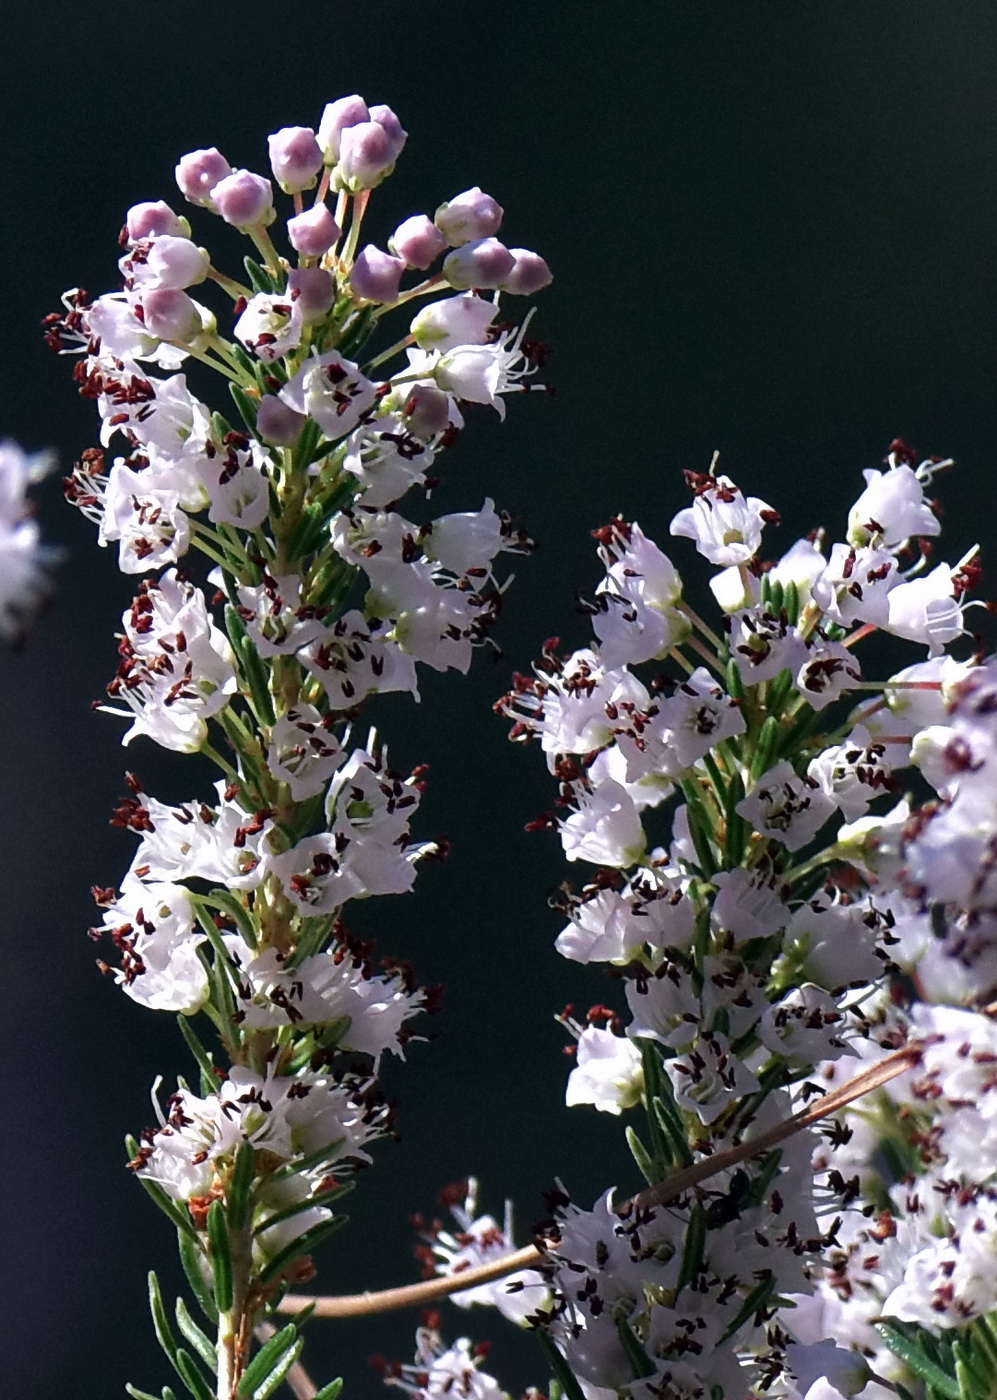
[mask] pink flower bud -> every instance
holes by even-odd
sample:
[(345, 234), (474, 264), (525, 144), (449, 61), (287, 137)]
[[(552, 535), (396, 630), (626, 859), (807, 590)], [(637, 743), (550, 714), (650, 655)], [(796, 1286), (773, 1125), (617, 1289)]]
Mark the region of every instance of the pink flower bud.
[(274, 176), (285, 193), (292, 194), (314, 187), (318, 173), (323, 167), (323, 156), (312, 129), (303, 127), (286, 127), (269, 136), (268, 141), (271, 166)]
[(290, 242), (295, 251), (305, 256), (320, 256), (336, 244), (341, 236), (341, 231), (331, 212), (324, 203), (319, 203), (288, 220), (287, 227)]
[(519, 248), (509, 250), (515, 260), (515, 265), (512, 271), (500, 285), (500, 289), (512, 294), (530, 296), (552, 283), (552, 275), (544, 259), (534, 252)]
[(319, 320), (329, 311), (335, 301), (336, 285), (333, 276), (327, 271), (317, 266), (289, 271), (287, 289), (290, 300), (297, 304), (306, 325)]
[(337, 185), (352, 193), (376, 187), (393, 167), (395, 155), (392, 141), (380, 123), (367, 121), (346, 128), (341, 134), (339, 163), (337, 169)]
[(365, 300), (390, 305), (398, 299), (401, 278), (405, 270), (405, 264), (402, 259), (393, 257), (372, 245), (367, 245), (357, 257), (350, 275), (350, 284), (355, 295)]
[(456, 247), (466, 243), (489, 237), (496, 233), (501, 224), (504, 211), (492, 197), (486, 194), (478, 187), (473, 187), (440, 206), (436, 212), (435, 223), (451, 246)]
[(283, 446), (292, 446), (298, 439), (306, 421), (306, 417), (296, 412), (275, 396), (267, 395), (262, 398), (257, 412), (257, 431), (260, 437), (271, 444)]
[(126, 235), (130, 246), (144, 239), (152, 239), (167, 235), (178, 237), (189, 236), (189, 226), (185, 220), (176, 215), (170, 207), (163, 201), (137, 203), (128, 210), (125, 223)]
[(192, 152), (182, 157), (176, 168), (175, 174), (178, 186), (187, 199), (192, 203), (212, 207), (211, 192), (215, 186), (232, 173), (231, 166), (215, 147)]
[(196, 304), (184, 291), (173, 289), (155, 289), (144, 294), (139, 303), (146, 332), (160, 340), (187, 343), (196, 337), (202, 331), (202, 323)]
[(448, 246), (444, 237), (426, 215), (415, 215), (402, 222), (387, 243), (390, 251), (405, 262), (408, 267), (426, 270), (441, 252)]
[(448, 396), (434, 385), (418, 384), (412, 388), (403, 410), (407, 428), (415, 437), (426, 440), (445, 430), (449, 423), (450, 407)]
[(407, 140), (407, 133), (402, 127), (398, 118), (392, 109), (383, 104), (378, 104), (369, 109), (370, 120), (379, 124), (385, 132), (390, 142), (393, 153), (393, 160), (397, 160)]
[(317, 136), (326, 164), (332, 166), (338, 161), (340, 154), (340, 139), (343, 130), (356, 124), (370, 120), (368, 109), (362, 98), (357, 94), (336, 100), (326, 105), (320, 121)]
[(217, 211), (226, 222), (241, 230), (270, 223), (274, 217), (272, 187), (267, 179), (242, 168), (228, 175), (211, 189), (211, 199)]
[(503, 244), (494, 238), (483, 238), (459, 247), (449, 254), (443, 264), (443, 275), (455, 290), (499, 288), (515, 268), (515, 258)]

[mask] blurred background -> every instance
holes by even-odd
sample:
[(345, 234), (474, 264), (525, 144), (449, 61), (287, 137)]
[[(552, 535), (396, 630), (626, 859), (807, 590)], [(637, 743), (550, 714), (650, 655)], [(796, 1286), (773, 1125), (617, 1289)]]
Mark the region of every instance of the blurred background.
[[(514, 1197), (524, 1241), (556, 1176), (585, 1204), (610, 1184), (638, 1185), (616, 1120), (563, 1105), (565, 1035), (551, 1013), (619, 995), (598, 971), (565, 964), (551, 948), (560, 923), (545, 901), (566, 872), (555, 837), (522, 830), (551, 800), (539, 753), (510, 748), (490, 705), (552, 633), (577, 646), (587, 633), (573, 600), (599, 579), (589, 532), (617, 511), (636, 518), (686, 566), (692, 547), (667, 540), (668, 520), (685, 501), (681, 469), (705, 470), (716, 448), (730, 476), (784, 512), (774, 551), (819, 523), (839, 531), (862, 478), (897, 434), (960, 465), (939, 487), (948, 508), (946, 559), (993, 535), (997, 329), (994, 249), (997, 226), (997, 11), (967, 0), (629, 0), (629, 4), (368, 0), (181, 0), (143, 5), (6, 2), (0, 76), (4, 115), (4, 349), (0, 430), (32, 449), (54, 447), (65, 470), (96, 438), (97, 416), (70, 384), (71, 362), (44, 351), (37, 324), (66, 287), (116, 288), (117, 231), (132, 202), (175, 197), (171, 171), (182, 152), (217, 144), (233, 164), (266, 171), (266, 134), (288, 124), (316, 124), (325, 101), (355, 91), (395, 108), (411, 136), (395, 175), (376, 195), (366, 233), (381, 244), (399, 221), (478, 183), (506, 207), (505, 239), (542, 251), (556, 275), (533, 324), (552, 349), (546, 375), (558, 393), (510, 401), (506, 426), (483, 408), (446, 462), (434, 512), (478, 508), (486, 494), (522, 519), (542, 548), (518, 566), (497, 637), (504, 657), (481, 653), (470, 677), (425, 675), (422, 705), (386, 704), (380, 720), (398, 766), (432, 765), (421, 831), (452, 836), (451, 861), (423, 872), (415, 897), (370, 902), (358, 926), (449, 992), (434, 1038), (388, 1069), (389, 1091), (400, 1100), (401, 1144), (383, 1143), (354, 1195), (354, 1220), (324, 1249), (320, 1282), (329, 1292), (383, 1287), (416, 1278), (409, 1215), (432, 1211), (440, 1187), (476, 1172), (487, 1209)], [(66, 548), (54, 604), (21, 654), (0, 656), (3, 936), (3, 1327), (2, 1396), (105, 1400), (129, 1380), (156, 1392), (169, 1377), (145, 1312), (145, 1270), (154, 1265), (176, 1286), (172, 1232), (123, 1169), (122, 1136), (150, 1122), (149, 1084), (188, 1068), (174, 1023), (130, 1004), (92, 965), (90, 884), (115, 884), (131, 859), (132, 842), (106, 825), (128, 766), (160, 797), (190, 798), (204, 779), (195, 762), (120, 743), (120, 722), (89, 711), (115, 669), (114, 628), (134, 589), (52, 482), (43, 493), (43, 532)], [(366, 1361), (372, 1351), (409, 1359), (415, 1316), (397, 1313), (371, 1322), (313, 1322), (306, 1358), (320, 1384), (342, 1372), (354, 1398), (384, 1393)], [(547, 1379), (536, 1345), (491, 1315), (447, 1309), (446, 1333), (495, 1337), (491, 1367), (515, 1394)], [(218, 225), (194, 215), (194, 235), (211, 244)]]

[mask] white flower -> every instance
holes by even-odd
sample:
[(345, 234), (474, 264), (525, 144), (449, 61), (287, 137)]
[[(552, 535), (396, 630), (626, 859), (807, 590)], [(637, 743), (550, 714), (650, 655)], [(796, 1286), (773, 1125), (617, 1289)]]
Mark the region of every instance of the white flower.
[(883, 472), (872, 469), (862, 472), (867, 486), (848, 513), (848, 538), (851, 543), (861, 546), (874, 542), (881, 548), (895, 552), (900, 551), (911, 536), (934, 536), (940, 533), (940, 524), (924, 496), (923, 484), (931, 475), (922, 469), (915, 471), (907, 464), (892, 460), (889, 469)]
[(689, 473), (696, 494), (693, 505), (677, 514), (671, 524), (671, 534), (692, 539), (700, 553), (713, 564), (723, 567), (745, 563), (753, 557), (759, 548), (764, 524), (779, 518), (769, 505), (758, 498), (744, 498), (739, 488), (726, 476), (702, 476)]
[(431, 303), (420, 310), (411, 322), (411, 332), (420, 350), (444, 353), (459, 346), (484, 345), (489, 338), (489, 329), (498, 309), (495, 303), (469, 292)]
[(528, 316), (521, 326), (506, 332), (487, 345), (457, 345), (443, 353), (430, 369), (419, 352), (409, 352), (413, 370), (416, 374), (430, 372), (439, 387), (459, 400), (491, 405), (503, 420), (505, 416), (505, 405), (501, 396), (523, 389), (523, 379), (536, 372), (522, 347), (529, 320)]
[(568, 861), (584, 860), (597, 865), (625, 868), (640, 861), (645, 849), (645, 838), (638, 813), (632, 799), (622, 786), (612, 781), (604, 781), (593, 792), (588, 792), (580, 785), (575, 785), (573, 800), (577, 809), (562, 822), (560, 830), (563, 848)]
[(321, 355), (310, 357), (277, 396), (296, 412), (313, 417), (329, 439), (337, 439), (353, 431), (376, 402), (375, 385), (362, 374), (355, 363), (342, 357), (338, 351), (332, 350)]
[(250, 298), (233, 329), (236, 337), (249, 349), (255, 352), (262, 361), (269, 363), (280, 358), (300, 343), (304, 322), (299, 299), (294, 299), (289, 295), (275, 295), (259, 293)]
[(736, 807), (736, 811), (758, 831), (777, 840), (792, 852), (808, 844), (835, 809), (832, 801), (814, 779), (797, 777), (789, 760), (783, 759), (761, 776), (748, 794)]
[(963, 633), (963, 607), (959, 601), (955, 570), (941, 562), (927, 575), (900, 583), (890, 591), (888, 620), (881, 625), (890, 633), (928, 646), (931, 657), (938, 656), (947, 645)]
[(842, 643), (817, 637), (810, 644), (806, 659), (800, 667), (796, 679), (797, 686), (801, 694), (815, 710), (822, 710), (839, 698), (856, 682), (861, 680), (861, 668), (852, 653)]
[(342, 745), (332, 732), (333, 717), (323, 715), (311, 705), (299, 704), (279, 718), (271, 729), (268, 753), (268, 767), (273, 776), (289, 785), (293, 801), (300, 802), (322, 791), (335, 770), (346, 757)]
[(565, 1099), (566, 1106), (591, 1105), (600, 1111), (616, 1115), (639, 1102), (643, 1086), (643, 1078), (640, 1051), (629, 1038), (589, 1024), (578, 1035), (576, 1066), (568, 1077)]
[(144, 883), (131, 874), (126, 876), (117, 899), (105, 909), (103, 925), (121, 955), (121, 967), (114, 970), (115, 980), (133, 1000), (152, 1009), (193, 1014), (205, 1003), (209, 994), (208, 973), (196, 950), (206, 939), (195, 926), (190, 896), (183, 886), (165, 882)]
[(120, 459), (112, 466), (103, 495), (103, 510), (98, 538), (101, 545), (119, 541), (119, 567), (125, 573), (147, 573), (176, 562), (189, 548), (190, 528), (188, 517), (180, 505), (180, 491), (174, 486), (164, 484), (157, 474), (135, 470)]

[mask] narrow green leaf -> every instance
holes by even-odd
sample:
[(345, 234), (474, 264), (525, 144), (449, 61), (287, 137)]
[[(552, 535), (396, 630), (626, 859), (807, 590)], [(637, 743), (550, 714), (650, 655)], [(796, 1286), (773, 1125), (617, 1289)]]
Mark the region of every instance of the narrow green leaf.
[(241, 934), (252, 949), (257, 947), (257, 933), (249, 912), (233, 892), (216, 886), (210, 892), (209, 898), (234, 920)]
[(256, 435), (258, 404), (242, 387), (230, 381), (229, 390), (245, 426), (251, 434)]
[(896, 1320), (884, 1318), (874, 1324), (875, 1329), (892, 1352), (910, 1368), (917, 1376), (935, 1389), (947, 1400), (962, 1400), (960, 1386), (956, 1379), (944, 1371), (926, 1355), (925, 1351), (898, 1326)]
[(783, 605), (787, 613), (787, 620), (792, 625), (796, 625), (799, 619), (800, 605), (799, 587), (795, 580), (790, 580), (785, 586), (784, 590)]
[(542, 1328), (537, 1328), (535, 1333), (545, 1354), (549, 1366), (555, 1378), (560, 1385), (566, 1400), (586, 1400), (578, 1382), (564, 1358), (555, 1345), (546, 1331)]
[(640, 1171), (649, 1185), (654, 1185), (657, 1179), (652, 1159), (632, 1126), (626, 1126), (625, 1135), (628, 1146)]
[(133, 1400), (160, 1400), (160, 1398), (138, 1388), (131, 1383), (125, 1383), (125, 1389), (129, 1396), (133, 1397)]
[(233, 1273), (227, 1221), (224, 1209), (220, 1201), (214, 1200), (209, 1208), (207, 1223), (211, 1261), (214, 1277), (214, 1288), (216, 1303), (220, 1312), (225, 1313), (231, 1308), (233, 1299)]
[(175, 1312), (178, 1328), (185, 1339), (194, 1350), (209, 1371), (215, 1371), (217, 1367), (217, 1356), (214, 1344), (193, 1319), (183, 1299), (177, 1297)]
[(294, 1345), (297, 1339), (297, 1329), (294, 1323), (289, 1323), (266, 1342), (248, 1365), (238, 1385), (238, 1395), (249, 1396), (268, 1377), (277, 1361)]
[(343, 1382), (342, 1378), (337, 1378), (319, 1390), (315, 1397), (315, 1400), (337, 1400), (343, 1388)]
[(205, 1259), (199, 1238), (183, 1232), (178, 1232), (178, 1243), (181, 1262), (190, 1287), (208, 1321), (214, 1325), (218, 1322), (218, 1309), (211, 1295), (202, 1272), (201, 1261)]
[(374, 307), (366, 307), (357, 314), (345, 329), (339, 341), (337, 348), (344, 357), (355, 359), (357, 353), (371, 334), (376, 324), (374, 320)]
[(291, 1242), (270, 1260), (260, 1274), (260, 1281), (265, 1284), (277, 1277), (291, 1262), (302, 1255), (309, 1253), (324, 1239), (340, 1228), (346, 1222), (347, 1216), (334, 1216), (329, 1220), (322, 1222)]
[(695, 1201), (692, 1206), (684, 1240), (682, 1258), (677, 1287), (679, 1292), (693, 1280), (701, 1270), (704, 1257), (707, 1228), (704, 1210), (699, 1201)]
[(725, 853), (727, 867), (733, 867), (739, 865), (743, 857), (747, 841), (748, 827), (744, 819), (735, 811), (745, 796), (744, 782), (739, 771), (736, 769), (728, 784), (725, 801), (725, 822), (726, 828)]
[(742, 1325), (764, 1307), (775, 1291), (775, 1279), (769, 1278), (758, 1284), (748, 1295), (732, 1321), (727, 1327), (720, 1340), (720, 1346), (731, 1339)]
[(636, 1377), (643, 1378), (654, 1374), (655, 1368), (639, 1340), (625, 1318), (619, 1317), (617, 1321), (617, 1329), (621, 1344), (629, 1362), (633, 1368)]
[(679, 785), (686, 801), (688, 824), (701, 871), (707, 879), (711, 879), (718, 867), (709, 836), (711, 828), (710, 820), (693, 781), (682, 781)]
[(162, 1400), (177, 1400), (176, 1394), (171, 1387), (164, 1385), (162, 1389)]
[(780, 732), (779, 720), (773, 715), (769, 714), (762, 725), (751, 764), (751, 777), (755, 782), (772, 766)]
[(215, 1400), (214, 1388), (210, 1386), (201, 1374), (189, 1353), (181, 1348), (177, 1351), (176, 1362), (176, 1367), (187, 1388), (196, 1400)]
[(166, 1356), (175, 1364), (178, 1347), (168, 1320), (157, 1277), (154, 1271), (148, 1273), (148, 1290), (150, 1310), (157, 1339)]
[(254, 291), (270, 294), (277, 292), (279, 289), (270, 273), (247, 254), (243, 259), (245, 269), (251, 285)]
[(304, 1339), (299, 1339), (289, 1352), (284, 1355), (276, 1364), (272, 1372), (252, 1393), (252, 1400), (268, 1400), (282, 1383), (290, 1370), (299, 1357), (304, 1346)]
[(182, 1035), (188, 1047), (201, 1069), (211, 1082), (217, 1084), (217, 1079), (213, 1072), (214, 1068), (211, 1058), (207, 1051), (194, 1031), (189, 1018), (183, 1014), (178, 1014), (177, 1021)]
[(336, 1186), (293, 1203), (270, 1216), (256, 1225), (253, 1232), (254, 1236), (261, 1235), (274, 1226), (302, 1212), (317, 1206), (325, 1207), (353, 1190), (355, 1183), (351, 1180), (339, 1183)]
[(725, 681), (727, 692), (734, 701), (743, 701), (745, 697), (745, 688), (740, 668), (736, 660), (732, 658), (727, 663), (725, 673)]
[(762, 1204), (768, 1192), (769, 1187), (779, 1170), (781, 1162), (782, 1154), (780, 1149), (774, 1149), (765, 1156), (761, 1168), (757, 1176), (753, 1178), (744, 1198), (744, 1208), (756, 1207)]
[(227, 1199), (228, 1219), (233, 1230), (240, 1230), (248, 1219), (250, 1208), (251, 1192), (255, 1176), (255, 1151), (251, 1143), (243, 1142), (237, 1150), (235, 1166), (229, 1184)]

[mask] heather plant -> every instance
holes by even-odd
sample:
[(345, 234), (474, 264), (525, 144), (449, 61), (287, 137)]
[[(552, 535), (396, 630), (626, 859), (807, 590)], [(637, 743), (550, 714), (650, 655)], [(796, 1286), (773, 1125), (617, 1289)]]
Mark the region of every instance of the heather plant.
[[(454, 1221), (422, 1220), (416, 1251), (431, 1279), (381, 1294), (310, 1296), (314, 1250), (338, 1228), (355, 1173), (393, 1124), (377, 1078), (383, 1056), (402, 1055), (437, 1002), (402, 960), (382, 960), (350, 930), (351, 901), (409, 892), (421, 862), (444, 852), (416, 829), (426, 771), (397, 772), (364, 710), (376, 694), (418, 691), (419, 667), (466, 672), (495, 621), (504, 589), (498, 555), (529, 553), (530, 538), (493, 504), (416, 523), (398, 505), (429, 493), (474, 403), (505, 413), (507, 397), (533, 388), (543, 351), (531, 337), (529, 302), (551, 279), (540, 255), (499, 242), (504, 210), (477, 187), (401, 224), (383, 246), (361, 243), (372, 195), (400, 158), (407, 137), (393, 111), (349, 96), (327, 105), (316, 128), (285, 128), (269, 137), (271, 178), (233, 168), (215, 148), (184, 155), (175, 173), (192, 221), (160, 200), (133, 206), (122, 229), (122, 289), (93, 299), (74, 289), (47, 330), (101, 416), (100, 446), (85, 451), (66, 488), (137, 583), (104, 709), (127, 722), (123, 743), (140, 738), (214, 764), (218, 781), (178, 805), (156, 800), (132, 774), (114, 821), (138, 840), (121, 883), (99, 890), (101, 966), (136, 1003), (176, 1015), (193, 1070), (155, 1098), (158, 1121), (129, 1142), (129, 1168), (174, 1225), (191, 1296), (170, 1306), (150, 1274), (153, 1325), (179, 1385), (197, 1400), (265, 1399), (286, 1384), (300, 1400), (334, 1400), (341, 1384), (316, 1385), (302, 1364), (302, 1320), (424, 1304), (490, 1305), (537, 1336), (539, 1380), (550, 1400), (978, 1399), (997, 1394), (997, 1028), (997, 665), (973, 630), (978, 554), (936, 564), (935, 479), (952, 465), (896, 441), (866, 479), (836, 539), (820, 530), (771, 556), (777, 512), (712, 465), (685, 473), (691, 496), (671, 532), (712, 566), (713, 621), (691, 608), (681, 571), (635, 521), (619, 516), (595, 534), (602, 574), (585, 606), (594, 636), (574, 651), (553, 638), (498, 705), (516, 741), (540, 747), (556, 790), (536, 829), (555, 831), (578, 876), (556, 892), (561, 955), (609, 974), (588, 1014), (560, 1013), (575, 1052), (565, 1100), (623, 1121), (620, 1180), (591, 1205), (573, 1201), (568, 1166), (530, 1243), (515, 1244), (511, 1219), (480, 1213), (473, 1179), (444, 1193)], [(415, 1362), (379, 1361), (385, 1381), (415, 1397), (501, 1397), (483, 1350), (432, 1312), (418, 1329)], [(222, 268), (193, 235), (216, 217), (251, 240), (242, 269)], [(886, 636), (911, 649), (903, 669), (876, 661)], [(274, 183), (289, 202), (278, 230)]]

